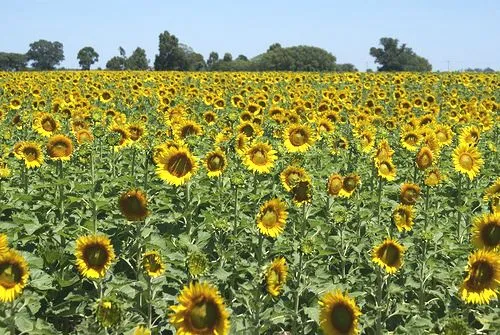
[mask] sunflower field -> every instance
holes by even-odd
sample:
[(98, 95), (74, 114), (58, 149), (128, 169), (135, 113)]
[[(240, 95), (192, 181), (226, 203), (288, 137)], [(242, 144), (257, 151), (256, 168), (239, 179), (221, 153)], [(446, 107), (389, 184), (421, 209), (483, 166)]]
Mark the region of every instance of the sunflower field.
[(182, 335), (269, 334), (500, 334), (500, 168), (498, 151), (500, 126), (500, 74), (457, 73), (336, 73), (124, 72), (0, 72), (0, 334), (178, 334)]

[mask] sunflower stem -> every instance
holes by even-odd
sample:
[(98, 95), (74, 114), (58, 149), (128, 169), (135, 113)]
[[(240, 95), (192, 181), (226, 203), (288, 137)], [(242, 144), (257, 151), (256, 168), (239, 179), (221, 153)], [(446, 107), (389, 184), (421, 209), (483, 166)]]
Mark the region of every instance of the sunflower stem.
[(189, 238), (191, 238), (191, 234), (192, 226), (191, 220), (189, 212), (190, 200), (190, 182), (186, 182), (185, 187), (185, 200), (184, 209), (186, 224), (186, 228)]
[(15, 317), (15, 301), (13, 300), (10, 305), (10, 318), (9, 327), (10, 333), (11, 335), (15, 335), (16, 334)]
[(62, 220), (63, 216), (64, 208), (64, 189), (63, 180), (64, 176), (63, 169), (63, 164), (62, 160), (58, 160), (57, 162), (59, 183), (59, 220)]
[(458, 180), (457, 200), (457, 240), (460, 241), (461, 235), (461, 223), (462, 215), (460, 207), (461, 205), (462, 180), (462, 178), (460, 174), (459, 173)]
[(91, 189), (92, 211), (93, 228), (94, 234), (95, 236), (97, 233), (97, 209), (95, 195), (95, 163), (94, 150), (94, 146), (92, 146), (91, 151), (91, 167), (90, 165), (91, 171), (91, 182), (92, 184)]
[(148, 181), (149, 161), (149, 152), (146, 152), (146, 158), (145, 162), (144, 175), (143, 189), (146, 193), (147, 189)]
[[(426, 261), (427, 245), (427, 241), (425, 237), (424, 237), (423, 241), (422, 252), (422, 259), (420, 271), (420, 277), (419, 298), (419, 312), (421, 317), (423, 317), (423, 313), (425, 304), (425, 276), (424, 278), (425, 272)], [(424, 232), (425, 234), (425, 229)]]
[(383, 181), (381, 177), (378, 177), (378, 181), (377, 198), (377, 227), (381, 226), (380, 225), (381, 209), (382, 190), (383, 182)]
[(135, 174), (135, 170), (136, 152), (136, 147), (134, 146), (132, 150), (132, 158), (131, 171), (131, 175), (134, 182), (134, 186), (136, 185)]
[(382, 276), (381, 271), (380, 269), (377, 269), (377, 281), (376, 302), (377, 311), (376, 326), (376, 333), (377, 335), (381, 335), (382, 333), (382, 306), (381, 308), (382, 300), (383, 280)]
[(233, 231), (236, 232), (238, 225), (238, 185), (235, 185), (234, 194), (234, 218)]
[(424, 213), (424, 228), (423, 230), (424, 234), (427, 230), (428, 222), (428, 212), (430, 200), (430, 188), (429, 186), (425, 186), (425, 194)]
[(254, 291), (255, 315), (254, 325), (255, 329), (255, 334), (258, 335), (260, 332), (260, 326), (261, 322), (260, 317), (261, 308), (260, 297), (260, 281), (259, 276), (261, 269), (262, 265), (263, 247), (264, 236), (259, 233), (258, 241), (258, 245), (256, 253), (257, 263), (257, 276), (256, 285)]
[(152, 294), (152, 284), (151, 282), (152, 280), (150, 276), (148, 276), (147, 284), (148, 284), (147, 288), (148, 290), (148, 329), (151, 330), (152, 328), (152, 303), (153, 299)]
[(141, 268), (141, 259), (142, 255), (141, 253), (142, 249), (141, 238), (142, 229), (141, 231), (142, 225), (146, 222), (142, 221), (136, 223), (137, 227), (136, 228), (136, 237), (135, 237), (137, 244), (136, 266), (136, 277), (139, 281), (139, 277)]
[(306, 204), (303, 204), (302, 207), (302, 217), (301, 215), (302, 222), (299, 222), (300, 235), (295, 237), (298, 238), (297, 245), (297, 250), (299, 254), (299, 262), (296, 276), (297, 280), (296, 287), (294, 294), (294, 310), (293, 329), (297, 330), (301, 328), (298, 333), (303, 333), (302, 324), (300, 315), (299, 310), (301, 283), (303, 268), (303, 254), (300, 248), (300, 239), (304, 234), (304, 229), (306, 225), (307, 219)]
[(28, 192), (28, 170), (25, 164), (23, 164), (22, 174), (23, 190), (26, 195)]

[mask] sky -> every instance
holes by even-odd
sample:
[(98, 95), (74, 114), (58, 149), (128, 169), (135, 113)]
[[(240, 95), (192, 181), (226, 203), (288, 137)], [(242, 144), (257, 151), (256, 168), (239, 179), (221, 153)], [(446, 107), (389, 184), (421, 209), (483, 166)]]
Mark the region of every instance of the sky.
[(119, 54), (118, 49), (121, 45), (129, 56), (137, 46), (144, 48), (152, 66), (158, 50), (158, 35), (164, 31), (174, 34), (179, 40), (207, 58), (211, 51), (217, 51), (221, 58), (225, 52), (230, 52), (235, 59), (240, 53), (250, 58), (267, 51), (268, 46), (278, 41), (282, 46), (307, 45), (323, 48), (337, 57), (337, 63), (352, 63), (361, 71), (377, 67), (369, 53), (370, 47), (377, 46), (381, 37), (392, 37), (412, 48), (417, 54), (428, 59), (435, 69), (440, 71), (490, 67), (500, 71), (500, 2), (496, 0), (346, 0), (287, 0), (220, 1), (216, 0), (191, 1), (145, 0), (82, 0), (0, 0), (2, 16), (0, 23), (0, 51), (26, 53), (30, 43), (42, 39), (64, 43), (65, 60), (59, 65), (68, 68), (78, 68), (77, 52), (83, 47), (91, 46), (99, 53), (99, 62), (92, 67), (104, 67), (108, 59)]

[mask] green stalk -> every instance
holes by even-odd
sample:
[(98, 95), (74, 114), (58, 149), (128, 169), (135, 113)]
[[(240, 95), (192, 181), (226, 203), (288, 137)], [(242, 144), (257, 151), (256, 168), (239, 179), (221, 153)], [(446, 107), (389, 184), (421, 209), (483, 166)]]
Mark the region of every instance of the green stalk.
[(238, 226), (238, 185), (235, 185), (234, 196), (234, 217), (233, 230), (236, 234), (236, 230)]
[(185, 185), (185, 197), (184, 212), (186, 223), (186, 229), (189, 236), (191, 236), (192, 225), (190, 216), (189, 212), (190, 200), (191, 202), (190, 195), (190, 184), (188, 181)]
[(460, 241), (461, 233), (461, 224), (462, 214), (460, 208), (462, 200), (461, 201), (462, 183), (462, 178), (460, 174), (459, 175), (457, 195), (457, 240)]
[(141, 269), (142, 248), (141, 237), (141, 230), (143, 223), (144, 225), (144, 220), (139, 222), (135, 222), (136, 226), (137, 224), (136, 231), (136, 235), (135, 237), (137, 245), (136, 264), (136, 277), (138, 281)]
[(381, 177), (378, 177), (378, 181), (377, 198), (377, 227), (379, 227), (380, 223), (381, 211), (381, 207), (382, 191), (383, 181)]
[(382, 333), (382, 308), (381, 306), (382, 302), (383, 284), (383, 280), (382, 276), (381, 271), (380, 269), (377, 269), (377, 281), (376, 302), (377, 311), (376, 326), (376, 333), (377, 335), (381, 335)]
[(11, 335), (15, 335), (16, 334), (15, 317), (15, 301), (13, 300), (10, 305), (10, 318), (9, 327), (10, 333)]
[(95, 195), (95, 163), (94, 152), (94, 148), (92, 145), (91, 152), (91, 167), (90, 165), (91, 171), (91, 180), (92, 186), (91, 191), (92, 209), (92, 213), (93, 227), (94, 235), (97, 234), (97, 209)]
[(63, 170), (63, 164), (62, 160), (58, 160), (57, 163), (58, 170), (59, 186), (59, 220), (63, 220), (64, 206), (64, 186), (62, 182), (64, 177)]
[(294, 293), (294, 314), (293, 329), (298, 330), (300, 326), (300, 333), (303, 333), (302, 322), (298, 325), (300, 318), (299, 308), (301, 284), (303, 268), (303, 254), (300, 247), (300, 240), (304, 234), (304, 229), (306, 225), (307, 220), (306, 211), (306, 204), (302, 204), (302, 221), (303, 221), (301, 226), (299, 226), (300, 231), (300, 235), (294, 237), (299, 240), (295, 242), (299, 243), (298, 244), (299, 262), (297, 270), (296, 279), (297, 277), (296, 289)]
[(136, 147), (134, 146), (132, 150), (132, 157), (131, 174), (132, 178), (134, 181), (134, 187), (135, 185), (135, 170), (136, 152)]
[(264, 239), (263, 235), (259, 233), (259, 237), (258, 246), (256, 253), (257, 263), (257, 276), (256, 285), (254, 291), (254, 302), (255, 306), (254, 325), (255, 329), (254, 334), (258, 335), (259, 333), (261, 321), (260, 318), (261, 307), (260, 298), (260, 285), (259, 276), (262, 265), (263, 247), (263, 243)]
[(144, 172), (144, 176), (143, 189), (146, 193), (148, 183), (148, 179), (149, 165), (150, 156), (149, 158), (149, 152), (146, 152), (146, 158)]
[(25, 194), (28, 194), (28, 170), (25, 164), (23, 164), (22, 174), (23, 190)]
[(422, 257), (422, 261), (420, 271), (420, 277), (419, 298), (419, 308), (420, 316), (422, 316), (424, 310), (425, 300), (425, 278), (424, 278), (426, 262), (427, 245), (427, 241), (424, 237), (423, 244)]
[(148, 329), (151, 330), (152, 330), (152, 306), (153, 298), (152, 293), (153, 295), (151, 282), (152, 280), (150, 276), (148, 276), (147, 284), (148, 284), (147, 288), (148, 294)]

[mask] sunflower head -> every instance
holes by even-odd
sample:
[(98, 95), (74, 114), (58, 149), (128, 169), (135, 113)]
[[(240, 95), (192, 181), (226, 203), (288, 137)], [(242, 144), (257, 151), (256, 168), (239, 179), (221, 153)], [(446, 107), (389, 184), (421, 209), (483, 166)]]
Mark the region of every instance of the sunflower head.
[(324, 333), (330, 335), (343, 334), (354, 335), (359, 334), (358, 326), (359, 318), (361, 314), (360, 310), (353, 299), (346, 294), (344, 294), (340, 291), (332, 291), (334, 292), (329, 292), (324, 295), (319, 302), (320, 308), (320, 325)]
[(178, 334), (228, 335), (230, 326), (229, 319), (229, 314), (226, 309), (222, 298), (216, 288), (205, 282), (191, 282), (189, 285), (184, 287), (178, 298), (178, 304), (170, 307), (173, 313), (170, 315), (169, 319), (176, 329)]
[(142, 265), (146, 273), (149, 277), (154, 278), (158, 277), (163, 274), (165, 270), (165, 266), (162, 260), (160, 253), (156, 250), (152, 250), (147, 252), (143, 254), (142, 259)]
[(418, 199), (420, 195), (421, 191), (420, 187), (418, 185), (411, 183), (405, 183), (401, 186), (400, 193), (400, 200), (402, 204), (407, 205), (414, 205)]
[(79, 237), (76, 243), (76, 249), (75, 253), (76, 259), (76, 264), (79, 271), (82, 275), (88, 278), (93, 279), (101, 278), (105, 276), (107, 270), (115, 258), (114, 250), (108, 237), (95, 235), (84, 236)]
[(11, 171), (6, 162), (4, 162), (1, 158), (0, 161), (0, 180), (3, 180), (9, 178), (11, 175)]
[(54, 160), (65, 160), (65, 161), (69, 160), (73, 151), (73, 145), (72, 140), (68, 137), (64, 135), (54, 135), (48, 140), (47, 147), (47, 153), (50, 158)]
[(78, 144), (91, 143), (94, 139), (93, 133), (86, 129), (81, 129), (77, 131), (76, 130), (75, 136)]
[(142, 325), (138, 326), (134, 329), (133, 335), (151, 335), (151, 330), (149, 330), (146, 326)]
[(130, 221), (142, 221), (149, 215), (149, 211), (147, 207), (147, 199), (146, 194), (142, 191), (137, 189), (133, 189), (123, 193), (120, 197), (118, 203), (122, 215), (126, 217)]
[(280, 173), (280, 179), (282, 184), (285, 189), (285, 190), (290, 192), (297, 182), (301, 180), (303, 178), (307, 176), (305, 169), (291, 165), (286, 168)]
[[(15, 298), (21, 294), (28, 282), (29, 276), (28, 264), (22, 255), (13, 249), (7, 250), (7, 245), (2, 246), (6, 250), (0, 253), (0, 302), (12, 302)], [(0, 243), (7, 243), (5, 235), (0, 235)]]
[(306, 203), (310, 203), (312, 200), (312, 195), (313, 187), (311, 179), (308, 177), (304, 177), (295, 184), (291, 191), (294, 203), (299, 206), (300, 206)]
[(438, 185), (443, 179), (443, 178), (440, 171), (438, 167), (437, 167), (427, 170), (426, 176), (424, 180), (424, 184), (430, 187), (433, 187)]
[(266, 284), (266, 289), (269, 294), (275, 297), (280, 294), (285, 284), (288, 272), (288, 267), (285, 258), (281, 257), (277, 257), (273, 261), (268, 267), (266, 271), (266, 276), (265, 280)]
[(396, 168), (393, 163), (392, 160), (384, 160), (380, 161), (376, 164), (378, 173), (379, 176), (384, 179), (389, 181), (393, 181), (396, 177)]
[(485, 191), (484, 200), (487, 201), (490, 199), (496, 198), (500, 198), (500, 177), (498, 177)]
[(387, 238), (384, 242), (377, 246), (373, 250), (372, 257), (372, 261), (379, 266), (384, 269), (387, 273), (392, 274), (398, 271), (398, 270), (402, 265), (403, 261), (404, 247), (394, 240)]
[(115, 299), (111, 298), (102, 298), (99, 302), (97, 308), (97, 319), (101, 326), (106, 327), (111, 327), (117, 325), (121, 321), (122, 315), (122, 311), (119, 304)]
[(289, 152), (304, 152), (308, 150), (314, 143), (314, 137), (312, 131), (309, 126), (300, 124), (290, 124), (284, 131), (283, 139), (285, 147)]
[(403, 231), (403, 230), (407, 231), (411, 230), (414, 223), (415, 214), (413, 206), (399, 204), (394, 211), (392, 217), (395, 224), (399, 232)]
[(467, 144), (470, 145), (475, 146), (478, 144), (480, 136), (480, 130), (475, 126), (471, 126), (464, 128), (461, 132), (459, 136), (459, 143)]
[(343, 178), (343, 181), (342, 188), (339, 193), (339, 196), (349, 198), (353, 193), (356, 189), (357, 187), (360, 183), (360, 179), (359, 175), (355, 174), (349, 174)]
[(208, 172), (208, 177), (213, 178), (211, 177), (216, 177), (220, 176), (227, 166), (227, 160), (225, 155), (223, 151), (218, 148), (217, 149), (208, 153), (207, 154), (204, 161), (205, 166)]
[(469, 256), (468, 264), (466, 269), (467, 275), (459, 290), (460, 297), (467, 303), (480, 304), (488, 304), (491, 299), (495, 299), (498, 294), (498, 288), (500, 284), (500, 253), (493, 251), (488, 251), (483, 249), (475, 252)]
[(374, 159), (375, 159), (375, 162), (379, 162), (389, 160), (391, 159), (393, 154), (394, 154), (394, 151), (390, 146), (387, 140), (385, 139), (380, 142), (376, 151)]
[(465, 174), (469, 177), (470, 181), (471, 180), (478, 175), (481, 168), (484, 162), (478, 149), (471, 145), (465, 143), (461, 143), (453, 152), (453, 161), (455, 170), (460, 173)]
[(433, 163), (433, 153), (429, 147), (425, 146), (421, 148), (416, 157), (416, 162), (417, 166), (420, 170), (424, 170), (430, 167)]
[(188, 148), (184, 146), (180, 146), (177, 148), (171, 147), (164, 153), (158, 157), (157, 167), (156, 171), (159, 177), (169, 184), (177, 186), (185, 184), (194, 174), (197, 168), (197, 163), (194, 157)]
[(36, 131), (41, 135), (47, 137), (51, 136), (52, 135), (59, 130), (60, 126), (59, 127), (59, 122), (51, 115), (47, 113), (42, 113), (34, 117), (33, 124), (33, 126)]
[(340, 175), (335, 173), (329, 176), (327, 187), (327, 193), (332, 196), (337, 196), (341, 190), (343, 186), (343, 177)]
[(197, 277), (203, 274), (208, 271), (209, 267), (209, 261), (207, 257), (203, 252), (197, 251), (192, 251), (189, 255), (187, 259), (187, 267), (189, 272), (191, 276), (196, 277)]
[(478, 248), (482, 248), (490, 250), (493, 249), (500, 249), (500, 213), (496, 213), (486, 214), (476, 218), (473, 222), (472, 231), (472, 241), (474, 245)]
[(24, 161), (27, 168), (34, 168), (39, 167), (43, 164), (44, 160), (43, 154), (40, 147), (37, 143), (33, 142), (24, 142), (19, 149), (20, 154)]
[(277, 158), (276, 153), (268, 143), (261, 142), (257, 142), (250, 146), (248, 148), (245, 154), (244, 162), (248, 169), (254, 172), (262, 174), (269, 173), (274, 166), (274, 162)]
[(268, 236), (275, 238), (283, 232), (288, 214), (286, 210), (286, 204), (279, 199), (275, 198), (266, 202), (260, 209), (257, 220), (257, 226), (259, 230), (263, 235)]

